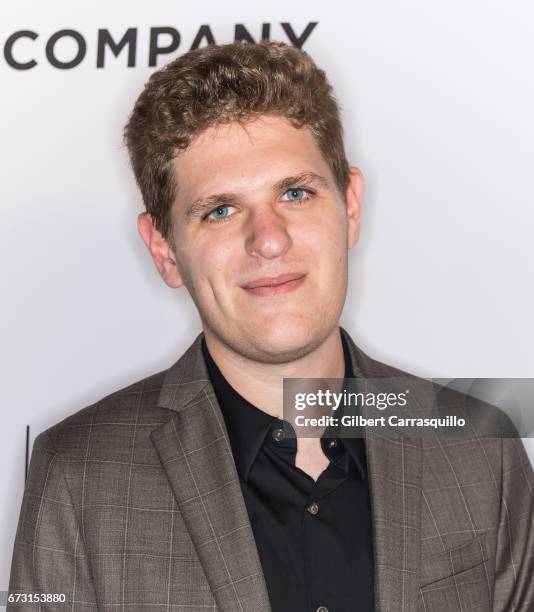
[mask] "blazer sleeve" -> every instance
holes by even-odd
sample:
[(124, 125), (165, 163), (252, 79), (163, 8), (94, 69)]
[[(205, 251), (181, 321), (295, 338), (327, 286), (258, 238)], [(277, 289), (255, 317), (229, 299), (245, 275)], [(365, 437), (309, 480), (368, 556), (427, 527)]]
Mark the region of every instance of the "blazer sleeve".
[(502, 486), (499, 524), (497, 528), (497, 543), (495, 569), (494, 612), (525, 612), (534, 610), (534, 476), (531, 464), (521, 439), (517, 437), (502, 437), (502, 471), (501, 480)]
[[(46, 432), (41, 432), (34, 441), (15, 539), (8, 593), (47, 595), (52, 601), (41, 601), (41, 606), (25, 603), (7, 603), (7, 611), (64, 610), (68, 609), (81, 610), (97, 610), (95, 592), (81, 529), (68, 485), (60, 455), (52, 446)], [(62, 597), (64, 593), (66, 603), (54, 602), (53, 595)]]

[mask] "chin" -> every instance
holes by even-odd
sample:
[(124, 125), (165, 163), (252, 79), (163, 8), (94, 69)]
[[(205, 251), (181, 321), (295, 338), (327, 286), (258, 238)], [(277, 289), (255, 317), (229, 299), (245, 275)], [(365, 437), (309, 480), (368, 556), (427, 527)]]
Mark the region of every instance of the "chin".
[(286, 363), (303, 357), (318, 347), (331, 330), (323, 329), (323, 325), (318, 325), (316, 321), (304, 321), (300, 318), (296, 320), (285, 317), (283, 321), (275, 321), (270, 324), (259, 325), (254, 329), (249, 330), (242, 336), (248, 338), (245, 354), (250, 358), (267, 363)]

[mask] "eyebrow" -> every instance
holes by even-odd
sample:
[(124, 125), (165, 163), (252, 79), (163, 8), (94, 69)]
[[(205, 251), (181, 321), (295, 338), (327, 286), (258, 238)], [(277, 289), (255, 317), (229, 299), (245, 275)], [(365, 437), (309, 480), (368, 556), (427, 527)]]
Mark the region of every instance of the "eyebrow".
[[(186, 219), (190, 220), (216, 208), (219, 206), (231, 204), (239, 200), (241, 196), (239, 193), (231, 192), (223, 192), (199, 198), (189, 205), (185, 212)], [(296, 188), (305, 184), (314, 184), (323, 188), (328, 188), (329, 184), (326, 178), (313, 172), (303, 172), (296, 175), (282, 178), (272, 185), (272, 191), (275, 193), (282, 193), (293, 187)]]

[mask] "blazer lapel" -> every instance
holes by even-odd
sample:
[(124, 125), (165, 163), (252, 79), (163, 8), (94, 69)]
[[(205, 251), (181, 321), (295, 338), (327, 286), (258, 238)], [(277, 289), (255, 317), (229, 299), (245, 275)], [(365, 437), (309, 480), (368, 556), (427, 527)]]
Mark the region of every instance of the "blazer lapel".
[(177, 363), (167, 372), (158, 400), (158, 406), (173, 410), (170, 420), (152, 431), (150, 437), (155, 447), (198, 555), (219, 610), (230, 612), (271, 612), (269, 600), (260, 561), (231, 450), (227, 431), (202, 358), (199, 335), (193, 344)]
[(366, 443), (372, 513), (375, 566), (375, 589), (376, 609), (382, 611), (416, 612), (418, 603), (420, 544), (421, 482), (421, 441), (399, 437), (395, 439), (380, 438), (375, 434), (367, 432)]
[[(226, 612), (271, 612), (266, 586), (253, 534), (241, 490), (224, 421), (210, 382), (201, 353), (201, 333), (185, 354), (167, 372), (158, 400), (158, 406), (168, 408), (173, 411), (169, 421), (152, 431), (150, 436), (158, 454), (201, 562), (218, 608)], [(421, 440), (366, 430), (366, 448), (372, 510), (375, 580), (376, 612), (394, 610), (413, 612), (417, 610), (419, 579), (422, 452)], [(341, 327), (349, 346), (354, 376), (368, 378), (405, 375), (369, 358), (356, 346), (347, 332)]]
[[(375, 578), (375, 601), (377, 611), (415, 612), (418, 606), (421, 502), (422, 494), (422, 440), (393, 434), (389, 428), (386, 433), (365, 427), (367, 462), (372, 512)], [(371, 359), (357, 347), (345, 330), (341, 328), (350, 349), (354, 377), (373, 378), (408, 376), (403, 373)]]

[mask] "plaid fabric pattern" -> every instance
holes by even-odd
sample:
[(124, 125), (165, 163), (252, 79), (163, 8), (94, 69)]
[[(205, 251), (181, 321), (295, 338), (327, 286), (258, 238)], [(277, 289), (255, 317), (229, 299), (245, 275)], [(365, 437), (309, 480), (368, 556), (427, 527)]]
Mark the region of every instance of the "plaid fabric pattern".
[[(64, 593), (68, 604), (8, 605), (7, 610), (166, 610), (178, 612), (270, 612), (267, 590), (223, 420), (202, 359), (199, 337), (172, 367), (114, 393), (72, 415), (40, 434), (35, 440), (15, 540), (9, 590), (18, 593)], [(534, 474), (520, 438), (453, 440), (425, 439), (368, 434), (366, 444), (372, 504), (375, 563), (376, 609), (382, 612), (435, 611), (534, 611)], [(368, 358), (342, 329), (349, 344), (355, 377), (398, 376), (399, 371)]]

